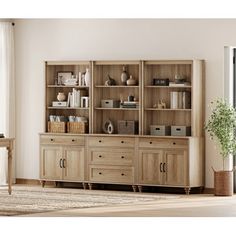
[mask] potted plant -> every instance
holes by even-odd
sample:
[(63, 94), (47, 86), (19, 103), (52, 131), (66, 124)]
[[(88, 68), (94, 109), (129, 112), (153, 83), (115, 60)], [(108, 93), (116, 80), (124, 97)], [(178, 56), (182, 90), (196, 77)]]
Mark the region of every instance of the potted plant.
[(205, 126), (206, 131), (209, 132), (210, 138), (218, 143), (220, 149), (220, 153), (222, 157), (223, 165), (223, 170), (216, 171), (212, 168), (214, 172), (214, 183), (215, 195), (220, 196), (233, 196), (233, 170), (225, 170), (225, 161), (230, 155), (234, 155), (236, 152), (236, 141), (235, 137), (236, 119), (236, 110), (229, 104), (225, 100), (221, 99), (217, 99), (216, 101), (211, 103), (212, 112), (206, 125)]

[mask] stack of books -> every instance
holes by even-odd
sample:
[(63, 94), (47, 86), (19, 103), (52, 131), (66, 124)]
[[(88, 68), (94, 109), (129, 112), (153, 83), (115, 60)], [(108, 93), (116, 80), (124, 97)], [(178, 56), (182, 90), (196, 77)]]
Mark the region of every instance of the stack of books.
[(187, 91), (181, 91), (179, 92), (171, 92), (170, 95), (170, 108), (173, 109), (190, 109), (191, 107), (191, 93)]
[(70, 107), (82, 107), (81, 101), (81, 97), (86, 95), (86, 91), (84, 90), (76, 90), (74, 87), (72, 92), (69, 92), (68, 96), (67, 105)]
[(124, 108), (139, 108), (139, 102), (137, 101), (125, 101), (119, 105), (121, 106), (119, 107)]

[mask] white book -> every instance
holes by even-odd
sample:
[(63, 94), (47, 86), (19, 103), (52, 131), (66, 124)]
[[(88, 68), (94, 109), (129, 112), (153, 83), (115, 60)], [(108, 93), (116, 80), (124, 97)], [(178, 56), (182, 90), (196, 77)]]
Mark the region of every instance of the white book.
[(170, 95), (171, 95), (170, 104), (170, 108), (173, 109), (178, 109), (178, 92), (171, 92)]

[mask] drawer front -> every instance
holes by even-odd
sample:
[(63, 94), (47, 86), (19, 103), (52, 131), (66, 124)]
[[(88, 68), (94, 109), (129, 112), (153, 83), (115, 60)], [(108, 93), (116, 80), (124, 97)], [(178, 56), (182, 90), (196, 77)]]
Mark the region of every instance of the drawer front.
[(112, 183), (110, 182), (117, 183), (127, 183), (132, 184), (133, 182), (133, 168), (131, 167), (125, 167), (127, 168), (116, 166), (117, 167), (111, 166), (90, 166), (89, 175), (89, 180), (92, 182), (101, 182)]
[(83, 137), (78, 137), (62, 136), (41, 136), (40, 139), (40, 143), (43, 144), (52, 144), (69, 145), (79, 145), (84, 146), (85, 144), (85, 138)]
[(131, 150), (133, 149), (122, 149), (122, 151), (119, 149), (95, 148), (89, 150), (90, 162), (92, 164), (102, 164), (109, 165), (107, 164), (116, 165), (133, 165), (134, 151)]
[(139, 147), (144, 148), (188, 148), (188, 140), (178, 139), (165, 139), (147, 138), (140, 138), (139, 141)]
[(96, 146), (99, 147), (134, 147), (135, 145), (135, 140), (134, 138), (130, 138), (124, 137), (125, 138), (119, 137), (89, 137), (89, 146), (92, 147)]

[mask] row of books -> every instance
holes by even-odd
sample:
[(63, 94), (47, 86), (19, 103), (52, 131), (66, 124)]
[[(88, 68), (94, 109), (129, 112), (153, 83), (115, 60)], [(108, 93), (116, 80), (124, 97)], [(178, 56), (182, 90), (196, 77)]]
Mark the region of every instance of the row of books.
[(137, 101), (125, 101), (119, 105), (121, 106), (119, 107), (124, 108), (139, 108), (139, 102)]
[(190, 109), (191, 107), (191, 93), (187, 91), (180, 92), (174, 91), (172, 92), (170, 92), (170, 108), (173, 109)]

